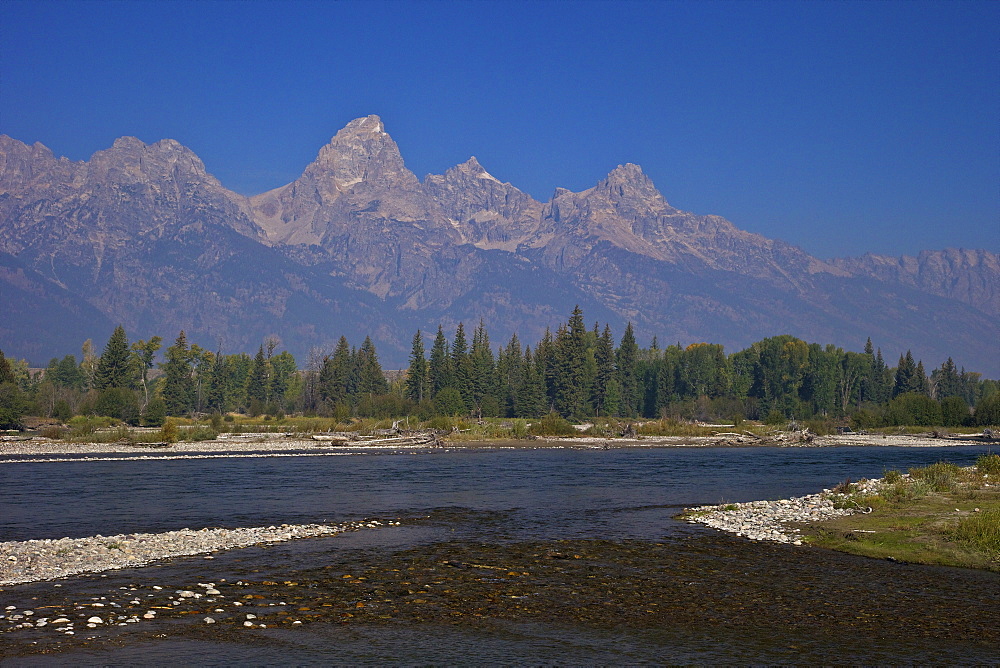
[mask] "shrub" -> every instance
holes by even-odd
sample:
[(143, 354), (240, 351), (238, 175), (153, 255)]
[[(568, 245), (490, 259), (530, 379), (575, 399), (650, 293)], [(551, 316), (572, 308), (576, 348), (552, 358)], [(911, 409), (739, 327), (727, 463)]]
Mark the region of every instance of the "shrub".
[(953, 490), (956, 486), (962, 470), (956, 465), (945, 462), (939, 462), (926, 467), (910, 469), (910, 474), (912, 478), (926, 482), (934, 491), (941, 492), (949, 491)]
[(884, 482), (888, 484), (895, 484), (899, 483), (902, 479), (902, 473), (897, 470), (890, 470), (885, 472), (884, 477)]
[(1000, 425), (1000, 392), (996, 392), (980, 400), (975, 407), (974, 419), (976, 425), (981, 426)]
[(43, 437), (55, 440), (61, 439), (65, 435), (66, 431), (62, 426), (47, 426), (40, 431), (40, 435)]
[(975, 513), (961, 520), (952, 535), (953, 538), (976, 546), (986, 551), (1000, 554), (1000, 509), (993, 508), (980, 513)]
[(984, 454), (977, 459), (976, 466), (980, 473), (991, 474), (1000, 474), (1000, 455), (996, 454)]
[(93, 410), (99, 415), (111, 417), (118, 419), (133, 425), (139, 425), (139, 409), (137, 396), (134, 391), (123, 388), (109, 388), (100, 391)]
[(765, 424), (773, 426), (782, 425), (786, 423), (787, 421), (783, 413), (776, 409), (772, 409), (767, 415), (764, 420)]
[(163, 400), (159, 397), (155, 397), (150, 401), (142, 418), (142, 422), (144, 426), (153, 427), (159, 427), (163, 425), (166, 418), (166, 406)]
[(530, 433), (537, 435), (548, 436), (563, 436), (576, 435), (578, 432), (571, 423), (555, 412), (551, 412), (540, 420), (531, 425)]
[(905, 426), (909, 425), (922, 426), (931, 426), (941, 424), (942, 418), (940, 404), (928, 396), (918, 392), (910, 392), (896, 397), (889, 404), (886, 411), (886, 421), (891, 426)]
[(66, 422), (73, 417), (73, 412), (68, 402), (64, 399), (60, 399), (55, 403), (52, 417), (61, 421), (62, 422)]
[(943, 398), (940, 405), (942, 417), (942, 425), (951, 427), (962, 426), (971, 421), (971, 417), (968, 405), (962, 397), (954, 396)]
[(439, 392), (435, 397), (434, 402), (435, 409), (439, 415), (454, 416), (462, 415), (466, 412), (466, 408), (460, 392), (456, 388), (450, 387), (446, 387)]
[(223, 419), (220, 413), (213, 413), (210, 418), (210, 423), (213, 430), (217, 432), (221, 432), (223, 428)]
[(186, 435), (186, 440), (197, 441), (213, 440), (217, 437), (217, 433), (210, 427), (206, 426), (200, 426), (193, 430), (189, 430)]
[(163, 441), (170, 443), (176, 443), (178, 439), (178, 429), (175, 421), (168, 419), (162, 424), (160, 436)]
[(450, 431), (452, 427), (452, 419), (448, 417), (438, 415), (440, 416), (435, 416), (426, 421), (425, 426), (427, 429), (431, 429), (445, 431)]
[(116, 422), (115, 418), (92, 416), (76, 416), (69, 421), (70, 430), (68, 436), (73, 439), (92, 437), (98, 428), (105, 428), (110, 426)]

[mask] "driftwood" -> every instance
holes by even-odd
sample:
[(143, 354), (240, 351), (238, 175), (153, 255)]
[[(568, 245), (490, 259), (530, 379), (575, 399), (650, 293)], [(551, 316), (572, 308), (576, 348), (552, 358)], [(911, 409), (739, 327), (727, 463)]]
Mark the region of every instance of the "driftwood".
[(765, 436), (761, 436), (748, 432), (737, 433), (733, 432), (725, 432), (713, 434), (721, 438), (711, 445), (725, 447), (752, 446), (777, 446), (807, 443), (812, 443), (815, 435), (807, 429), (786, 432), (772, 432)]
[(386, 430), (378, 430), (372, 435), (364, 436), (350, 432), (324, 433), (311, 435), (313, 440), (332, 445), (392, 445), (403, 446), (426, 445), (440, 445), (441, 442), (436, 432), (406, 432)]

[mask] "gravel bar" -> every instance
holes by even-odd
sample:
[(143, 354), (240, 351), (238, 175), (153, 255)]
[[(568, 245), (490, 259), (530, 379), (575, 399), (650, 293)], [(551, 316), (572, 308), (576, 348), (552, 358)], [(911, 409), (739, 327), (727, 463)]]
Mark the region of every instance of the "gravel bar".
[(84, 573), (94, 573), (123, 568), (142, 567), (160, 559), (209, 553), (227, 549), (277, 543), (295, 539), (334, 535), (346, 531), (400, 523), (367, 520), (340, 524), (310, 524), (226, 529), (222, 528), (185, 529), (160, 533), (139, 533), (89, 537), (0, 542), (0, 585), (11, 585), (52, 579)]
[[(788, 527), (786, 523), (810, 523), (858, 513), (870, 512), (871, 508), (836, 508), (835, 503), (844, 501), (848, 496), (823, 489), (821, 493), (772, 501), (755, 501), (740, 503), (709, 505), (686, 509), (685, 519), (692, 523), (698, 523), (753, 540), (802, 545), (797, 528)], [(859, 492), (866, 494), (876, 494), (883, 484), (881, 479), (861, 480), (855, 484)]]

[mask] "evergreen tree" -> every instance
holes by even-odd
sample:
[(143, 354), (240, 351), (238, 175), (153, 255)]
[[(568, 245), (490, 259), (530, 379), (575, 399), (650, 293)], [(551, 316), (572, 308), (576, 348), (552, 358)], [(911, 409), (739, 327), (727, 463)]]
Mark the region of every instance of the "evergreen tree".
[(415, 402), (420, 403), (426, 396), (428, 384), (428, 368), (421, 331), (418, 329), (413, 338), (409, 366), (406, 379), (406, 396)]
[(388, 384), (378, 360), (377, 354), (371, 338), (367, 336), (357, 354), (358, 383), (357, 394), (370, 397), (388, 393)]
[(165, 353), (166, 361), (162, 366), (164, 373), (164, 377), (162, 385), (162, 399), (164, 403), (167, 415), (176, 416), (187, 415), (194, 407), (194, 386), (188, 346), (185, 333), (182, 329), (174, 345), (168, 348)]
[(97, 362), (94, 378), (94, 389), (102, 390), (114, 388), (131, 388), (134, 384), (133, 370), (127, 337), (124, 329), (120, 324), (115, 329), (108, 341), (102, 354)]
[(523, 356), (522, 371), (523, 380), (515, 398), (515, 416), (521, 418), (539, 417), (547, 413), (549, 406), (545, 391), (543, 372), (540, 366), (532, 356), (530, 347), (527, 347)]
[(261, 344), (254, 359), (246, 387), (246, 400), (252, 414), (263, 412), (268, 400), (268, 396), (270, 376), (269, 364), (264, 352), (264, 348)]
[(631, 322), (629, 322), (616, 352), (616, 373), (621, 395), (619, 414), (624, 417), (634, 417), (638, 415), (639, 392), (637, 370), (638, 354), (639, 350), (635, 339)]
[(428, 366), (428, 381), (430, 388), (431, 396), (435, 397), (441, 390), (452, 385), (449, 345), (440, 324), (431, 351)]
[(83, 373), (77, 363), (75, 356), (70, 354), (65, 356), (61, 359), (53, 358), (50, 362), (45, 374), (45, 378), (57, 386), (70, 389), (81, 390), (85, 388), (86, 380)]
[(900, 356), (899, 361), (896, 368), (892, 392), (892, 396), (895, 397), (906, 393), (920, 391), (923, 383), (917, 378), (917, 369), (915, 361), (910, 350), (907, 350), (906, 354)]
[(547, 407), (542, 414), (548, 413), (553, 404), (555, 391), (554, 386), (555, 362), (555, 342), (548, 327), (536, 346), (535, 353), (535, 364), (541, 374)]
[(474, 333), (472, 346), (469, 357), (471, 398), (473, 411), (481, 418), (484, 412), (488, 415), (495, 416), (499, 410), (499, 403), (496, 397), (495, 361), (490, 346), (489, 337), (483, 322), (481, 320)]
[(931, 383), (934, 390), (933, 396), (939, 400), (942, 400), (949, 397), (962, 397), (961, 379), (958, 371), (951, 357), (938, 368), (934, 370), (931, 375)]
[(882, 404), (889, 400), (892, 388), (890, 377), (890, 371), (884, 361), (880, 347), (876, 353), (876, 357), (873, 364), (872, 379), (872, 387), (873, 389), (872, 400), (877, 403)]
[(499, 390), (502, 411), (505, 416), (515, 416), (516, 397), (524, 381), (523, 353), (518, 336), (514, 333), (502, 353), (498, 358), (497, 367)]
[(555, 342), (553, 372), (554, 409), (563, 416), (583, 417), (587, 412), (587, 399), (589, 395), (589, 389), (584, 381), (587, 349), (585, 325), (581, 309), (577, 306), (573, 311), (567, 326), (560, 327)]
[(283, 411), (288, 407), (288, 395), (296, 376), (297, 366), (293, 355), (287, 351), (283, 351), (270, 359), (271, 374), (269, 398), (274, 407)]
[(211, 371), (209, 387), (206, 392), (206, 407), (210, 412), (221, 413), (229, 412), (227, 402), (229, 378), (227, 367), (227, 360), (219, 350), (215, 355)]
[(341, 336), (336, 347), (333, 355), (324, 358), (318, 382), (318, 391), (320, 399), (333, 405), (346, 402), (348, 395), (348, 383), (352, 364), (350, 347), (346, 337)]
[(597, 415), (610, 415), (605, 404), (608, 384), (614, 376), (614, 367), (615, 361), (614, 344), (610, 326), (606, 324), (602, 334), (597, 339), (594, 352), (595, 368), (595, 376), (591, 391), (591, 403)]
[(27, 401), (17, 382), (17, 377), (10, 362), (0, 350), (0, 429), (22, 429), (21, 418), (27, 410)]
[(915, 377), (913, 383), (913, 391), (918, 392), (925, 395), (930, 396), (930, 390), (927, 375), (921, 359), (917, 364), (915, 372)]
[(463, 404), (467, 412), (473, 407), (472, 386), (472, 371), (467, 342), (464, 330), (464, 326), (461, 321), (457, 326), (454, 341), (451, 347), (451, 369), (453, 381), (451, 385), (457, 389), (462, 397)]

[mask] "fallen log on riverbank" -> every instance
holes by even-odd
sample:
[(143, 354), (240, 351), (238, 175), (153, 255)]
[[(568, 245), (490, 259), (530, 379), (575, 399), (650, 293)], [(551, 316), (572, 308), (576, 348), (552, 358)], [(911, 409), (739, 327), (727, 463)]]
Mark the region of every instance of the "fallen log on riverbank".
[(349, 432), (344, 432), (317, 434), (312, 434), (312, 439), (322, 444), (339, 445), (362, 445), (366, 446), (375, 445), (413, 446), (420, 445), (441, 445), (441, 441), (437, 433), (432, 432), (396, 432), (394, 436), (373, 435), (367, 436)]

